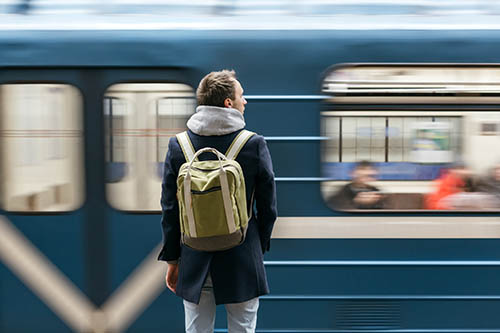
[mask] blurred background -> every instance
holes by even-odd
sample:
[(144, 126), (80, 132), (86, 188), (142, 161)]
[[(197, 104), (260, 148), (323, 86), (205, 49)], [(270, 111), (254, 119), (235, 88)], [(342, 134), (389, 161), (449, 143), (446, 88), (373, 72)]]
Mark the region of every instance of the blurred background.
[(105, 2), (93, 0), (76, 0), (72, 1), (56, 0), (0, 0), (0, 14), (11, 14), (48, 15), (53, 14), (120, 15), (181, 16), (244, 16), (248, 15), (311, 16), (353, 15), (415, 15), (419, 16), (464, 15), (479, 14), (494, 15), (500, 13), (500, 5), (498, 1), (478, 0), (443, 0), (439, 1), (423, 0), (401, 0), (397, 1), (389, 0), (306, 0), (258, 0), (254, 1), (246, 0), (195, 0), (191, 1), (165, 0), (110, 0)]

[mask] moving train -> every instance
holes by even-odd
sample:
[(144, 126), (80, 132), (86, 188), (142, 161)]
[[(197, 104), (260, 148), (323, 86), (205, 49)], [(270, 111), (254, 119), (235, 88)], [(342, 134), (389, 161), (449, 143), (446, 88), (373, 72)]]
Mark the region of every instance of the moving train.
[[(265, 258), (271, 294), (261, 298), (257, 332), (344, 332), (348, 331), (477, 332), (500, 330), (500, 317), (496, 314), (500, 301), (500, 217), (497, 210), (429, 211), (413, 205), (389, 209), (361, 211), (336, 211), (325, 199), (349, 179), (349, 169), (362, 158), (375, 162), (380, 173), (376, 184), (390, 195), (412, 197), (432, 191), (432, 180), (459, 158), (480, 176), (499, 161), (500, 119), (500, 29), (492, 15), (465, 22), (459, 18), (427, 17), (416, 20), (395, 14), (386, 19), (362, 14), (353, 16), (290, 18), (261, 17), (262, 21), (237, 16), (184, 19), (149, 24), (146, 16), (136, 17), (132, 25), (114, 17), (90, 26), (87, 19), (30, 21), (30, 17), (0, 23), (0, 332), (181, 332), (184, 326), (182, 302), (164, 287), (165, 264), (156, 261), (161, 239), (159, 200), (162, 164), (170, 137), (185, 128), (185, 120), (195, 111), (195, 90), (200, 79), (211, 70), (234, 69), (245, 90), (247, 128), (265, 136), (272, 155), (277, 187), (279, 215), (270, 249)], [(415, 154), (413, 143), (419, 131), (437, 131), (444, 145), (423, 155)], [(226, 331), (222, 307), (216, 321), (216, 332)]]

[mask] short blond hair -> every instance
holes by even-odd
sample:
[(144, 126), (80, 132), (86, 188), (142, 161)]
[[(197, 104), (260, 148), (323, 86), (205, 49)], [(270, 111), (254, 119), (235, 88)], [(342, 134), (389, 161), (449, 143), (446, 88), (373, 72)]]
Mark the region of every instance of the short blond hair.
[(206, 105), (224, 107), (224, 101), (228, 98), (234, 100), (235, 96), (235, 88), (236, 74), (234, 70), (223, 70), (221, 71), (215, 71), (208, 74), (200, 81), (196, 94), (198, 105)]

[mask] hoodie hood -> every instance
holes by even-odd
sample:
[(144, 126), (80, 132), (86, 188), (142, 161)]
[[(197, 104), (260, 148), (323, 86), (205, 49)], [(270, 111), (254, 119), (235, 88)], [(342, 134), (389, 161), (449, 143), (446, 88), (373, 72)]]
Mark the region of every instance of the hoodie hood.
[(245, 123), (243, 115), (240, 111), (232, 108), (228, 108), (211, 106), (197, 106), (195, 114), (191, 116), (187, 123), (187, 128), (197, 135), (206, 136), (219, 136), (229, 134), (242, 129), (245, 127)]

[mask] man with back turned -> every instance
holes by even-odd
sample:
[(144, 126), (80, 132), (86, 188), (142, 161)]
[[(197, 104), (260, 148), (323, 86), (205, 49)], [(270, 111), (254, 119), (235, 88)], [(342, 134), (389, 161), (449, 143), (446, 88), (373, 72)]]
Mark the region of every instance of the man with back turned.
[[(256, 325), (259, 296), (269, 293), (263, 258), (264, 252), (269, 250), (272, 229), (277, 215), (274, 177), (270, 155), (264, 137), (253, 134), (243, 147), (235, 159), (242, 167), (245, 180), (247, 207), (252, 207), (252, 212), (245, 239), (243, 243), (228, 250), (212, 252), (198, 251), (180, 243), (181, 232), (179, 222), (179, 204), (176, 197), (177, 187), (176, 182), (180, 167), (186, 160), (176, 137), (170, 140), (164, 167), (161, 202), (162, 208), (162, 222), (164, 245), (157, 259), (168, 262), (166, 281), (167, 287), (173, 292), (184, 299), (186, 332), (213, 332), (214, 328), (216, 304), (224, 304), (227, 312), (228, 332), (254, 332)], [(211, 72), (202, 79), (197, 90), (198, 107), (195, 114), (187, 121), (188, 135), (195, 151), (205, 147), (212, 147), (223, 153), (227, 151), (234, 139), (245, 128), (244, 111), (247, 103), (243, 95), (243, 90), (233, 71), (224, 70), (217, 72)], [(206, 153), (199, 156), (200, 160), (214, 159), (213, 155)], [(253, 200), (257, 211), (253, 211)]]

